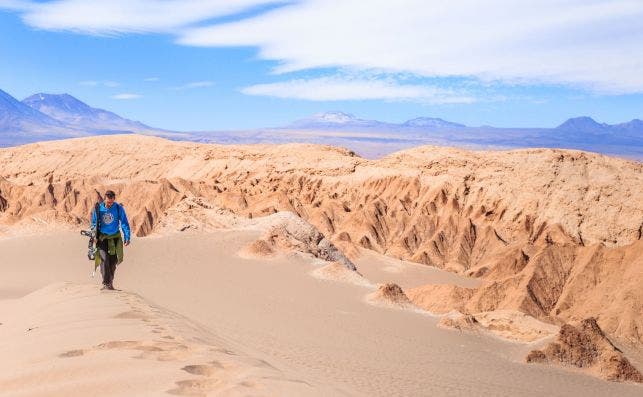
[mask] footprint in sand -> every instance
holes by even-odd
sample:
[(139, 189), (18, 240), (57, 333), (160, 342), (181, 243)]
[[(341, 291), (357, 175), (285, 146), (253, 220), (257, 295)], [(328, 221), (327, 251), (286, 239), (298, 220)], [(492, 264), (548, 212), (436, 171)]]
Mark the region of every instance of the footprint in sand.
[(225, 382), (221, 379), (215, 377), (216, 373), (221, 373), (224, 368), (222, 364), (216, 361), (213, 361), (209, 364), (196, 364), (184, 366), (182, 370), (194, 375), (200, 376), (201, 378), (176, 381), (175, 383), (177, 387), (167, 391), (167, 393), (177, 395), (205, 395), (209, 392), (213, 391), (225, 385)]
[(222, 366), (219, 364), (218, 368), (212, 365), (187, 365), (181, 369), (193, 375), (211, 376), (222, 369)]
[(131, 311), (123, 312), (118, 314), (114, 316), (114, 318), (123, 319), (140, 319), (144, 321), (147, 320), (149, 321), (149, 316), (147, 316), (144, 312), (137, 310), (133, 310)]
[(189, 347), (181, 343), (170, 341), (164, 341), (158, 340), (149, 345), (146, 345), (135, 348), (135, 350), (139, 350), (143, 352), (135, 358), (152, 359), (159, 361), (173, 361), (188, 358), (191, 354)]
[(130, 349), (141, 345), (141, 342), (137, 341), (111, 341), (109, 342), (102, 343), (98, 345), (97, 344), (97, 349)]
[(129, 350), (141, 352), (139, 356), (132, 357), (140, 359), (153, 359), (159, 361), (174, 361), (184, 359), (188, 357), (192, 354), (188, 346), (184, 344), (174, 341), (169, 341), (161, 340), (142, 342), (144, 341), (136, 341), (127, 340), (123, 341), (110, 341), (99, 344), (90, 349), (81, 349), (71, 350), (58, 355), (65, 358), (81, 356), (93, 351), (112, 350)]
[(212, 348), (211, 351), (214, 351), (223, 353), (227, 355), (231, 355), (235, 356), (238, 354), (230, 350), (223, 348)]
[(72, 350), (59, 354), (59, 357), (67, 358), (68, 357), (74, 357), (81, 356), (85, 354), (85, 350), (81, 349), (75, 349), (77, 350)]
[(239, 385), (247, 388), (251, 388), (255, 389), (259, 388), (258, 384), (256, 382), (250, 381), (243, 381), (237, 384)]
[(182, 395), (186, 396), (195, 395), (205, 395), (209, 392), (213, 391), (220, 387), (224, 385), (224, 381), (217, 379), (189, 379), (175, 382), (177, 386), (175, 389), (168, 390), (167, 393), (177, 395)]

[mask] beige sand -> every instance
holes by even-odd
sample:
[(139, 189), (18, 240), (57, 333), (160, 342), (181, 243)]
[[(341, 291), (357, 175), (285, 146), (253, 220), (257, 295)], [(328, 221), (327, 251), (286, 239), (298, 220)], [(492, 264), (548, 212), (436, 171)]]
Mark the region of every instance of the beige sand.
[[(46, 288), (24, 298), (3, 300), (0, 307), (0, 389), (11, 395), (97, 395), (158, 395), (161, 391), (217, 393), (218, 387), (230, 387), (230, 394), (252, 385), (252, 393), (275, 395), (499, 395), (541, 396), (546, 395), (639, 395), (643, 389), (638, 385), (610, 383), (568, 370), (524, 364), (523, 357), (532, 347), (505, 342), (479, 335), (459, 334), (436, 327), (437, 318), (410, 311), (376, 307), (363, 302), (368, 289), (359, 285), (317, 279), (308, 273), (319, 267), (317, 258), (285, 257), (265, 260), (240, 258), (235, 252), (261, 236), (262, 230), (236, 230), (135, 239), (117, 273), (116, 286), (124, 291), (111, 294), (98, 292), (98, 281), (89, 279), (90, 262), (83, 258), (86, 241), (76, 234), (0, 239), (0, 291), (15, 297), (40, 288)], [(66, 280), (74, 284), (47, 285)]]
[(2, 342), (0, 346), (0, 394), (16, 396), (54, 395), (77, 396), (95, 395), (100, 396), (126, 395), (151, 396), (164, 394), (240, 396), (249, 395), (318, 395), (324, 391), (334, 393), (332, 389), (312, 385), (301, 379), (292, 378), (264, 361), (242, 355), (203, 328), (179, 315), (148, 304), (138, 295), (124, 291), (100, 292), (94, 284), (54, 283), (19, 299), (0, 301), (0, 316), (4, 321), (1, 327)]

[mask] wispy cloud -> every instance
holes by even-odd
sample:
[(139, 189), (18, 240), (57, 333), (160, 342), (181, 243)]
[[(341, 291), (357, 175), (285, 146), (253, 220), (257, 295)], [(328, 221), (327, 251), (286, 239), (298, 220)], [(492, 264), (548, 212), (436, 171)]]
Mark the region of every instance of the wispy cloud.
[(568, 84), (601, 93), (643, 92), (643, 2), (627, 0), (600, 1), (596, 0), (545, 0), (522, 3), (518, 8), (513, 0), (428, 2), (424, 0), (408, 0), (401, 2), (373, 1), (366, 6), (362, 0), (345, 0), (341, 2), (310, 0), (283, 7), (240, 21), (185, 30), (178, 39), (178, 43), (196, 46), (253, 46), (259, 48), (259, 57), (279, 62), (276, 72), (281, 73), (318, 68), (340, 67), (358, 70), (378, 69), (402, 73), (407, 72), (429, 77), (474, 77), (481, 81), (499, 81), (510, 84)]
[(252, 85), (241, 90), (244, 94), (298, 99), (314, 101), (368, 100), (409, 101), (432, 104), (459, 103), (473, 103), (477, 99), (467, 93), (452, 89), (426, 85), (402, 84), (391, 78), (377, 79), (373, 78), (342, 76), (332, 76), (307, 79), (296, 79), (282, 82)]
[[(0, 1), (0, 7), (17, 11), (28, 25), (41, 29), (69, 31), (88, 34), (167, 33), (175, 35), (177, 43), (194, 46), (229, 47), (256, 47), (260, 58), (278, 62), (277, 73), (323, 68), (347, 68), (359, 71), (377, 69), (393, 73), (408, 73), (428, 77), (449, 78), (455, 76), (511, 84), (564, 84), (603, 94), (643, 93), (643, 1), (627, 0), (546, 0), (522, 2), (519, 8), (513, 0), (455, 0), (443, 2), (421, 0), (383, 1), (344, 0), (340, 2), (324, 0), (241, 0), (230, 2), (215, 0), (114, 0)], [(217, 17), (234, 15), (267, 4), (282, 5), (239, 20), (207, 26), (207, 21)]]
[(79, 82), (79, 85), (86, 86), (90, 87), (103, 86), (111, 88), (120, 86), (121, 85), (117, 82), (113, 81), (99, 81), (90, 80), (86, 81), (83, 81)]
[(191, 82), (184, 84), (180, 86), (170, 87), (170, 89), (175, 90), (184, 90), (197, 88), (201, 88), (210, 87), (214, 85), (214, 82), (210, 81), (194, 81), (196, 82)]
[(117, 94), (110, 97), (113, 99), (122, 100), (126, 100), (137, 99), (142, 97), (143, 96), (138, 94), (132, 93), (120, 93), (122, 94)]
[(110, 35), (126, 33), (167, 33), (203, 21), (244, 11), (260, 5), (283, 2), (283, 0), (238, 0), (232, 1), (210, 0), (112, 0), (108, 1), (98, 0), (64, 0), (43, 2), (35, 1), (13, 1), (0, 1), (0, 8), (10, 9), (23, 13), (22, 17), (26, 24), (42, 29), (70, 31), (95, 35)]
[(142, 81), (149, 82), (157, 82), (161, 79), (157, 77), (147, 77), (149, 78), (146, 78)]

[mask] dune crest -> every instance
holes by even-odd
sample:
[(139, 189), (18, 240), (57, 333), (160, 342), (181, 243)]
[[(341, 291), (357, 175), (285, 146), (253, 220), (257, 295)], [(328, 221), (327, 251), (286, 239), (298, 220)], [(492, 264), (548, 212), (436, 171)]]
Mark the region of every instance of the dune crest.
[[(2, 317), (0, 349), (3, 356), (12, 359), (0, 361), (0, 382), (3, 394), (83, 396), (88, 395), (147, 395), (168, 393), (175, 395), (320, 395), (320, 389), (305, 380), (295, 380), (285, 377), (280, 370), (263, 360), (251, 357), (226, 344), (183, 317), (150, 305), (137, 295), (121, 291), (100, 291), (93, 285), (58, 283), (47, 286), (19, 299), (0, 301), (0, 313)], [(75, 374), (71, 382), (70, 374)]]

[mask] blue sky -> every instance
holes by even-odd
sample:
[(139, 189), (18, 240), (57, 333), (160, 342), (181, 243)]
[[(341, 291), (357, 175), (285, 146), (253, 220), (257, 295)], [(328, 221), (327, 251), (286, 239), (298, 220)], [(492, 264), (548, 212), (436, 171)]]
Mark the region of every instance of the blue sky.
[(317, 112), (342, 110), (363, 118), (397, 122), (420, 116), (438, 117), (471, 125), (551, 127), (570, 117), (587, 115), (612, 124), (643, 116), (643, 1), (527, 1), (518, 8), (508, 0), (490, 0), (483, 8), (468, 0), (455, 0), (448, 3), (424, 1), (270, 1), (266, 0), (212, 1), (161, 1), (141, 0), (32, 2), (0, 0), (0, 88), (20, 99), (37, 92), (68, 93), (92, 105), (153, 126), (177, 130), (241, 129), (283, 125)]

